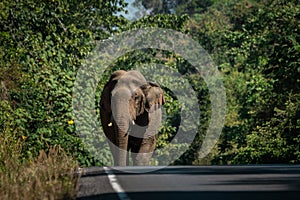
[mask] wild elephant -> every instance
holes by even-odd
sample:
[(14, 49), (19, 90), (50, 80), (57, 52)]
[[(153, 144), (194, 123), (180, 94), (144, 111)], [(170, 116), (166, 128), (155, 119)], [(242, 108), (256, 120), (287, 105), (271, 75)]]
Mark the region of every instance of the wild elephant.
[(134, 166), (135, 165), (148, 165), (151, 157), (155, 148), (158, 129), (160, 125), (162, 116), (161, 111), (161, 107), (164, 103), (163, 91), (157, 83), (151, 82), (147, 82), (143, 75), (139, 72), (134, 70), (129, 71), (119, 70), (113, 73), (105, 86), (101, 95), (100, 106), (100, 114), (102, 126), (105, 134), (109, 141), (110, 147), (114, 160), (114, 166), (124, 166), (128, 165), (128, 153), (130, 150)]

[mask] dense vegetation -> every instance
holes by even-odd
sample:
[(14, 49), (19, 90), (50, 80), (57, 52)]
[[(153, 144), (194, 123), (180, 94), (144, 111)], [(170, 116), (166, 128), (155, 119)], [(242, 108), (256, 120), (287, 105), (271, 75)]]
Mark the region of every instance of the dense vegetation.
[[(299, 19), (300, 6), (298, 1), (286, 1), (282, 0), (266, 1), (244, 0), (240, 1), (230, 0), (219, 1), (215, 0), (199, 1), (195, 0), (189, 1), (171, 1), (165, 0), (147, 1), (139, 0), (145, 7), (152, 10), (152, 14), (166, 14), (174, 12), (181, 16), (187, 14), (189, 19), (185, 27), (191, 36), (201, 44), (210, 54), (223, 74), (227, 97), (227, 112), (225, 125), (218, 145), (205, 160), (196, 160), (198, 146), (205, 129), (205, 120), (200, 123), (199, 134), (199, 139), (194, 150), (192, 145), (191, 150), (181, 157), (180, 163), (236, 164), (273, 163), (300, 163), (300, 142), (299, 81), (300, 74), (299, 59), (299, 30), (300, 26)], [(198, 80), (200, 110), (205, 110), (209, 105), (205, 91), (205, 86), (201, 87)], [(206, 110), (206, 115), (210, 112)]]
[[(300, 72), (300, 35), (300, 6), (297, 0), (288, 1), (282, 0), (268, 1), (250, 0), (210, 0), (196, 1), (171, 1), (157, 0), (152, 2), (140, 1), (146, 8), (152, 8), (152, 14), (133, 22), (128, 21), (123, 17), (115, 14), (127, 7), (123, 0), (102, 1), (50, 0), (23, 0), (13, 1), (5, 0), (0, 2), (0, 141), (15, 141), (22, 140), (20, 162), (28, 162), (39, 156), (41, 150), (48, 152), (54, 146), (60, 146), (70, 156), (74, 156), (81, 166), (102, 165), (111, 164), (108, 146), (101, 150), (99, 161), (89, 153), (76, 133), (72, 102), (72, 91), (77, 71), (87, 56), (95, 46), (95, 41), (103, 40), (119, 32), (141, 27), (157, 27), (173, 29), (189, 35), (201, 44), (210, 54), (222, 74), (227, 96), (227, 108), (226, 121), (220, 140), (209, 156), (204, 159), (198, 159), (199, 149), (209, 122), (210, 112), (210, 103), (206, 85), (199, 75), (193, 75), (190, 64), (173, 53), (150, 49), (132, 52), (119, 59), (110, 67), (110, 71), (118, 68), (129, 69), (138, 64), (147, 63), (162, 63), (186, 76), (198, 95), (201, 113), (200, 124), (197, 135), (189, 150), (173, 164), (237, 164), (260, 163), (300, 163), (300, 86), (299, 82)], [(179, 112), (181, 105), (173, 94), (166, 89), (167, 103), (165, 107), (168, 116), (160, 133), (158, 149), (166, 145), (176, 132), (180, 119)], [(95, 102), (99, 102), (99, 94), (109, 74), (109, 69), (100, 82)], [(1, 151), (0, 158), (0, 173), (7, 171), (4, 158)], [(175, 145), (169, 151), (175, 151), (183, 146)], [(168, 158), (167, 152), (160, 152), (163, 158)], [(99, 142), (105, 143), (105, 138), (99, 137)], [(154, 160), (152, 164), (165, 164)], [(0, 182), (0, 194), (3, 186)]]

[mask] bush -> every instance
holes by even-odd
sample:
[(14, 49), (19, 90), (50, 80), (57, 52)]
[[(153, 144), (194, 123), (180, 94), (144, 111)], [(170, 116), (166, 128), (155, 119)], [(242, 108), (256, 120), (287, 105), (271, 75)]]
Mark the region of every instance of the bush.
[(1, 133), (0, 146), (0, 199), (4, 200), (13, 199), (17, 200), (22, 199), (75, 199), (76, 195), (77, 182), (79, 177), (74, 176), (74, 173), (78, 166), (75, 160), (71, 157), (66, 155), (66, 154), (62, 148), (58, 146), (49, 148), (48, 152), (41, 150), (38, 157), (30, 160), (25, 160), (22, 156), (22, 148), (26, 139), (26, 136), (18, 137), (16, 133), (10, 130), (9, 125), (6, 130)]

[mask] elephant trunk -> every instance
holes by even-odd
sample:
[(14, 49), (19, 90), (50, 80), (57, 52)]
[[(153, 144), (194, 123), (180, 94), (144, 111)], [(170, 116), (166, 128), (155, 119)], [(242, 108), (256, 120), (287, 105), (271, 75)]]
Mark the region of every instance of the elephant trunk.
[(116, 124), (115, 130), (116, 142), (116, 152), (115, 156), (116, 156), (114, 165), (117, 166), (126, 166), (127, 155), (128, 141), (128, 134), (129, 128), (131, 121), (129, 111), (129, 104), (130, 94), (126, 91), (117, 91), (119, 92), (112, 93), (111, 106), (112, 104), (112, 112), (114, 120)]
[(123, 131), (122, 128), (117, 127), (117, 131), (116, 129), (118, 136), (116, 138), (116, 146), (117, 144), (116, 151), (117, 151), (115, 155), (116, 156), (114, 165), (117, 166), (126, 166), (127, 157), (128, 139), (128, 134)]

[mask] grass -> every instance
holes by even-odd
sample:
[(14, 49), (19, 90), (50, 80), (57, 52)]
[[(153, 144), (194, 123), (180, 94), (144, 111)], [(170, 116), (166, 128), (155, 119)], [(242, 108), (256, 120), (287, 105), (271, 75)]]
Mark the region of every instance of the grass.
[(34, 199), (48, 200), (61, 199), (76, 199), (76, 192), (79, 176), (74, 176), (74, 172), (79, 167), (74, 159), (66, 154), (62, 148), (58, 147), (50, 147), (47, 152), (41, 151), (37, 158), (30, 160), (25, 160), (22, 156), (22, 147), (24, 138), (17, 139), (17, 137), (9, 131), (7, 130), (0, 134), (0, 200), (8, 200), (12, 199), (16, 200), (23, 199), (29, 200)]

